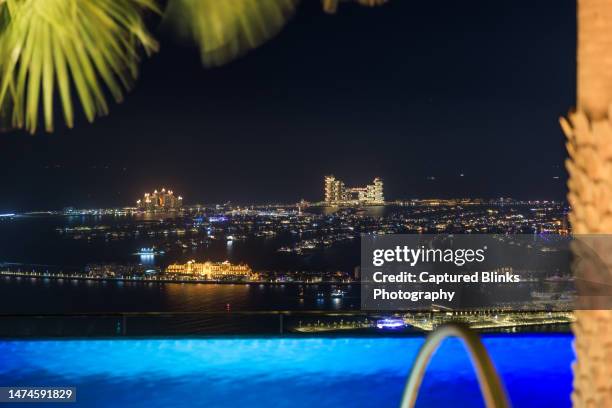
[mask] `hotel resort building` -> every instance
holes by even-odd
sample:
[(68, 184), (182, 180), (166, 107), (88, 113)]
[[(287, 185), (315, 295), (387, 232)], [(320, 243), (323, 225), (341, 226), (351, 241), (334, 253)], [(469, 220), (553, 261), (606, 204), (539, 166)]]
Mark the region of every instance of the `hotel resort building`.
[(373, 183), (362, 187), (354, 187), (350, 188), (346, 186), (344, 182), (331, 175), (324, 178), (324, 185), (325, 203), (329, 205), (384, 205), (383, 180), (378, 177), (374, 178)]
[(245, 264), (232, 264), (228, 261), (220, 262), (209, 262), (199, 263), (192, 260), (184, 264), (171, 264), (166, 269), (166, 274), (184, 275), (188, 275), (198, 279), (207, 280), (253, 280), (255, 275), (250, 267)]
[(182, 207), (183, 199), (181, 196), (175, 196), (172, 190), (167, 190), (163, 187), (160, 191), (156, 190), (152, 193), (145, 193), (142, 199), (137, 200), (137, 205), (140, 210), (149, 211), (166, 211), (177, 210)]

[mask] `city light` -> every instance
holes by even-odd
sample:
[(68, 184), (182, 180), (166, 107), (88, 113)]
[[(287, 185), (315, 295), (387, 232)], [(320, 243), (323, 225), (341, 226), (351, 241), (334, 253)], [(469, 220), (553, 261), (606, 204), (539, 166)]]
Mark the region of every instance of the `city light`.
[(145, 193), (143, 199), (138, 199), (136, 202), (138, 209), (146, 211), (174, 211), (181, 208), (183, 199), (181, 196), (176, 197), (171, 189), (167, 191), (163, 187), (159, 193), (157, 189), (152, 193)]
[(364, 187), (356, 187), (350, 188), (346, 187), (344, 182), (331, 175), (324, 178), (324, 185), (325, 203), (332, 205), (382, 205), (385, 203), (383, 189), (383, 180), (377, 177), (373, 179), (373, 183)]
[(395, 318), (384, 318), (386, 319), (378, 320), (376, 323), (376, 327), (379, 329), (395, 329), (406, 326), (406, 324), (403, 319)]

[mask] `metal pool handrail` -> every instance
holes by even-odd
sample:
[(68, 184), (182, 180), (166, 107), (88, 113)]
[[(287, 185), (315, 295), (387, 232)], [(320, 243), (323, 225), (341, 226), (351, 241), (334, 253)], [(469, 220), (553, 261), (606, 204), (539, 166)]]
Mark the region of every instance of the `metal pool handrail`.
[(448, 324), (440, 327), (430, 334), (421, 348), (413, 365), (404, 391), (400, 408), (411, 408), (415, 406), (419, 390), (427, 367), (433, 354), (444, 340), (450, 337), (457, 337), (461, 339), (469, 354), (475, 369), (486, 407), (491, 408), (506, 408), (510, 406), (503, 384), (487, 352), (478, 335), (464, 326), (457, 324)]

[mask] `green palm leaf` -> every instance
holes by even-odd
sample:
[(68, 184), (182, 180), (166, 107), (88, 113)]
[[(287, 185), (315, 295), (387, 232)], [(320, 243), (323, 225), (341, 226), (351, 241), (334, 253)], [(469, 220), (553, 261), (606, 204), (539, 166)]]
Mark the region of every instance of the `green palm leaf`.
[(118, 102), (122, 100), (124, 92), (129, 89), (138, 75), (139, 57), (139, 47), (149, 54), (157, 50), (157, 43), (147, 31), (142, 18), (144, 12), (149, 11), (159, 12), (155, 0), (0, 0), (0, 111), (10, 111), (12, 127), (25, 128), (32, 133), (36, 131), (39, 120), (39, 112), (42, 108), (46, 131), (53, 131), (53, 104), (56, 92), (59, 96), (66, 124), (72, 128), (74, 121), (73, 92), (77, 95), (86, 118), (92, 122), (96, 116), (108, 114), (107, 91)]
[(250, 50), (257, 47), (278, 33), (288, 19), (292, 15), (299, 0), (170, 0), (166, 12), (166, 18), (180, 34), (194, 40), (199, 46), (203, 63), (207, 66), (216, 66), (224, 64)]

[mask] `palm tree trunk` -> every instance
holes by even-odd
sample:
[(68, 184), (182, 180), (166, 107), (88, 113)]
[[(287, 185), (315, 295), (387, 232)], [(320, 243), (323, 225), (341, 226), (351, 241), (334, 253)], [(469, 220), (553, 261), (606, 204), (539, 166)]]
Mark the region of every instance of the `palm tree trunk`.
[[(567, 145), (569, 156), (566, 165), (569, 175), (569, 189), (568, 200), (571, 207), (570, 219), (574, 234), (604, 233), (612, 234), (612, 25), (612, 0), (577, 0), (578, 4), (577, 98), (576, 111), (570, 113), (568, 119), (562, 118), (561, 123), (568, 140)], [(574, 325), (576, 361), (573, 367), (574, 375), (572, 402), (575, 407), (612, 407), (612, 310), (581, 310), (576, 312), (576, 321)], [(602, 260), (607, 260), (607, 270), (612, 270), (612, 262), (607, 254), (612, 253), (612, 244), (607, 248), (596, 248), (596, 255)]]
[(577, 73), (577, 109), (584, 111), (591, 120), (600, 120), (608, 118), (609, 108), (612, 101), (612, 2), (608, 0), (578, 0), (578, 32)]

